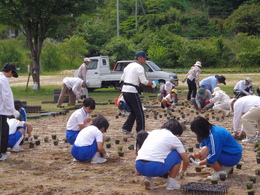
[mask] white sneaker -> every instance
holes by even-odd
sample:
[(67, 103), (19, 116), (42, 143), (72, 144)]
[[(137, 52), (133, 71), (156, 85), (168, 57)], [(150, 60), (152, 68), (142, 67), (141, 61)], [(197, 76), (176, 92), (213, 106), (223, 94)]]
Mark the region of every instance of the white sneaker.
[(230, 113), (230, 111), (226, 110), (224, 110), (225, 117), (228, 117)]
[(226, 174), (226, 171), (220, 171), (216, 172), (212, 175), (207, 177), (207, 179), (211, 180), (212, 179), (219, 179), (220, 176), (219, 175), (223, 173), (224, 174)]
[(107, 161), (107, 159), (99, 157), (94, 158), (96, 159), (92, 159), (90, 163), (95, 164), (103, 163)]
[(164, 110), (168, 110), (167, 106), (166, 108), (165, 106)]
[(73, 161), (74, 162), (78, 162), (78, 160), (74, 158)]
[(175, 179), (168, 177), (168, 182), (167, 183), (166, 190), (171, 190), (180, 189), (180, 185), (175, 181)]
[(6, 153), (2, 153), (2, 156), (5, 156), (7, 157), (12, 153), (7, 151)]
[(144, 180), (143, 184), (144, 184), (146, 190), (154, 190), (155, 188), (154, 189), (154, 184), (152, 178), (153, 177), (146, 177)]
[(3, 161), (7, 159), (7, 156), (1, 155), (0, 160), (1, 161)]
[(14, 152), (19, 152), (25, 150), (20, 147), (13, 147), (11, 151)]
[(248, 138), (241, 141), (244, 143), (253, 143), (257, 142), (257, 139), (253, 138), (249, 139), (251, 138)]
[(233, 168), (233, 166), (222, 166), (224, 172), (225, 171), (228, 177), (228, 173), (229, 175), (230, 173)]

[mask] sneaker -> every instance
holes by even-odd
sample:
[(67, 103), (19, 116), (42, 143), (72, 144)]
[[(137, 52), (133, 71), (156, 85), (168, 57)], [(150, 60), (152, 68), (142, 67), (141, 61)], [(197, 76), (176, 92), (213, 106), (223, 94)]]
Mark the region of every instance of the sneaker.
[(171, 190), (180, 189), (180, 185), (175, 181), (175, 179), (168, 177), (168, 182), (167, 183), (166, 190)]
[(254, 143), (258, 141), (254, 138), (250, 138), (252, 139), (248, 138), (241, 141), (244, 143)]
[(5, 156), (7, 157), (12, 153), (7, 151), (6, 153), (2, 153), (2, 156)]
[(146, 177), (144, 180), (143, 184), (144, 184), (146, 190), (154, 190), (155, 188), (154, 189), (154, 184), (152, 178), (153, 177)]
[(97, 158), (92, 159), (90, 163), (95, 164), (103, 163), (107, 161), (107, 159), (99, 157), (95, 157)]
[(223, 170), (224, 171), (225, 171), (227, 175), (230, 174), (233, 168), (233, 166), (222, 166)]
[(133, 135), (130, 131), (123, 129), (122, 128), (121, 132), (127, 135), (129, 135), (133, 136)]
[(3, 161), (7, 159), (7, 156), (5, 156), (0, 154), (0, 161)]
[(226, 110), (224, 110), (225, 117), (228, 117), (230, 113), (230, 111)]
[(74, 162), (78, 162), (78, 160), (74, 158), (73, 161)]
[(216, 172), (212, 175), (207, 177), (207, 179), (211, 180), (214, 179), (219, 179), (220, 176), (219, 175), (223, 173), (226, 174), (226, 171), (219, 171), (217, 172)]
[(168, 107), (165, 107), (164, 110), (168, 110)]
[(19, 152), (25, 150), (20, 147), (13, 147), (11, 151), (14, 152)]

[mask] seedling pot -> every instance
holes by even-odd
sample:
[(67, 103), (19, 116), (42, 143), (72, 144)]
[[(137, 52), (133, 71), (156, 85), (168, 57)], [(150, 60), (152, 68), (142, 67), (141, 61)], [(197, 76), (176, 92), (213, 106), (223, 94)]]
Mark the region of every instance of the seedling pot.
[(249, 179), (251, 181), (254, 183), (256, 183), (256, 177), (254, 176), (250, 176)]
[(36, 140), (35, 143), (35, 145), (38, 145), (36, 146), (40, 145), (40, 140)]
[(119, 144), (120, 142), (120, 140), (115, 140), (115, 144)]
[(225, 181), (226, 179), (226, 174), (220, 174), (220, 179), (221, 181)]
[(195, 169), (196, 172), (201, 172), (202, 168), (201, 166), (196, 166)]
[(252, 189), (253, 187), (253, 182), (251, 181), (247, 181), (246, 183), (247, 189)]
[(52, 142), (54, 143), (53, 144), (56, 146), (58, 145), (58, 141), (56, 140)]
[(213, 184), (218, 184), (218, 180), (216, 179), (212, 179), (211, 182)]
[(111, 148), (111, 143), (109, 141), (107, 144), (106, 142), (106, 147), (109, 148)]
[(236, 166), (237, 169), (241, 169), (242, 168), (242, 164), (238, 163)]
[(119, 150), (118, 154), (121, 158), (122, 157), (124, 156), (124, 152), (120, 151)]
[(56, 140), (57, 136), (56, 135), (52, 135), (52, 139), (55, 140)]

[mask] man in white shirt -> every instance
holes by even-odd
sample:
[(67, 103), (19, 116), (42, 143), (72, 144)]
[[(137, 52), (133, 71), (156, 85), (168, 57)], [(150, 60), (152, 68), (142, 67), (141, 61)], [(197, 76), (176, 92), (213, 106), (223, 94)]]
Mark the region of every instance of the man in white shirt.
[[(258, 96), (254, 96), (248, 95), (250, 96), (245, 96), (240, 98), (234, 103), (233, 108), (234, 112), (233, 123), (233, 129), (234, 131), (233, 136), (236, 137), (240, 136), (244, 133), (238, 133), (238, 129), (240, 121), (241, 119), (242, 124), (241, 128), (241, 132), (245, 132), (247, 139), (242, 140), (242, 142), (247, 143), (257, 142), (257, 141), (260, 137), (259, 138), (260, 132), (260, 97)], [(258, 135), (257, 137), (256, 132), (254, 129), (253, 121), (257, 121)]]
[(61, 92), (58, 100), (57, 107), (61, 107), (62, 104), (67, 97), (68, 95), (69, 97), (69, 105), (75, 105), (76, 101), (77, 98), (78, 102), (82, 102), (84, 101), (80, 98), (81, 96), (81, 90), (82, 88), (86, 88), (86, 82), (85, 82), (79, 78), (75, 77), (66, 77), (63, 79), (63, 83)]
[(236, 98), (242, 97), (248, 95), (252, 95), (253, 93), (252, 83), (252, 79), (248, 78), (245, 80), (241, 80), (235, 85), (234, 90), (234, 94)]
[[(78, 75), (77, 76), (83, 80), (85, 82), (87, 81), (86, 77), (87, 71), (87, 67), (91, 61), (89, 58), (84, 58), (84, 60), (83, 64), (79, 67), (78, 71)], [(86, 99), (88, 96), (88, 91), (87, 86), (86, 88), (82, 88), (82, 92)]]
[(148, 86), (156, 87), (156, 86), (155, 82), (149, 81), (147, 80), (143, 66), (144, 65), (145, 65), (146, 60), (149, 59), (144, 51), (140, 51), (135, 54), (135, 61), (127, 65), (124, 70), (121, 80), (125, 82), (122, 88), (123, 97), (130, 108), (131, 109), (131, 113), (129, 115), (122, 128), (122, 132), (129, 135), (132, 135), (131, 131), (135, 121), (136, 121), (136, 131), (138, 132), (141, 130), (145, 130), (145, 119), (143, 111), (142, 104), (139, 97), (138, 89), (140, 88), (139, 85), (141, 83)]
[(10, 78), (13, 77), (17, 78), (18, 76), (15, 65), (11, 63), (7, 63), (2, 66), (2, 71), (0, 74), (0, 161), (7, 159), (8, 155), (11, 153), (7, 152), (9, 133), (9, 126), (7, 122), (7, 116), (9, 115), (13, 115), (16, 117), (14, 118), (19, 118), (20, 114), (16, 109), (15, 111), (13, 95), (9, 82)]

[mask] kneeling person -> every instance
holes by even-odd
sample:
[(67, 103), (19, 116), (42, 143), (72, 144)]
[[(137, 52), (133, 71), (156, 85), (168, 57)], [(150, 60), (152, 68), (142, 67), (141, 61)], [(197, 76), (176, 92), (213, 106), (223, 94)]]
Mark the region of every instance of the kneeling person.
[(177, 97), (178, 94), (176, 89), (172, 89), (170, 94), (169, 94), (165, 97), (162, 99), (161, 103), (161, 107), (165, 109), (172, 108), (176, 107), (175, 106), (175, 104)]
[(110, 156), (106, 152), (103, 145), (104, 145), (104, 138), (103, 133), (105, 133), (109, 126), (109, 122), (102, 115), (98, 115), (92, 122), (92, 125), (89, 126), (81, 130), (78, 135), (72, 147), (71, 152), (71, 153), (76, 160), (83, 161), (87, 161), (91, 159), (91, 163), (103, 163), (107, 161), (107, 159), (99, 157), (100, 152), (101, 153), (105, 154), (106, 157)]

